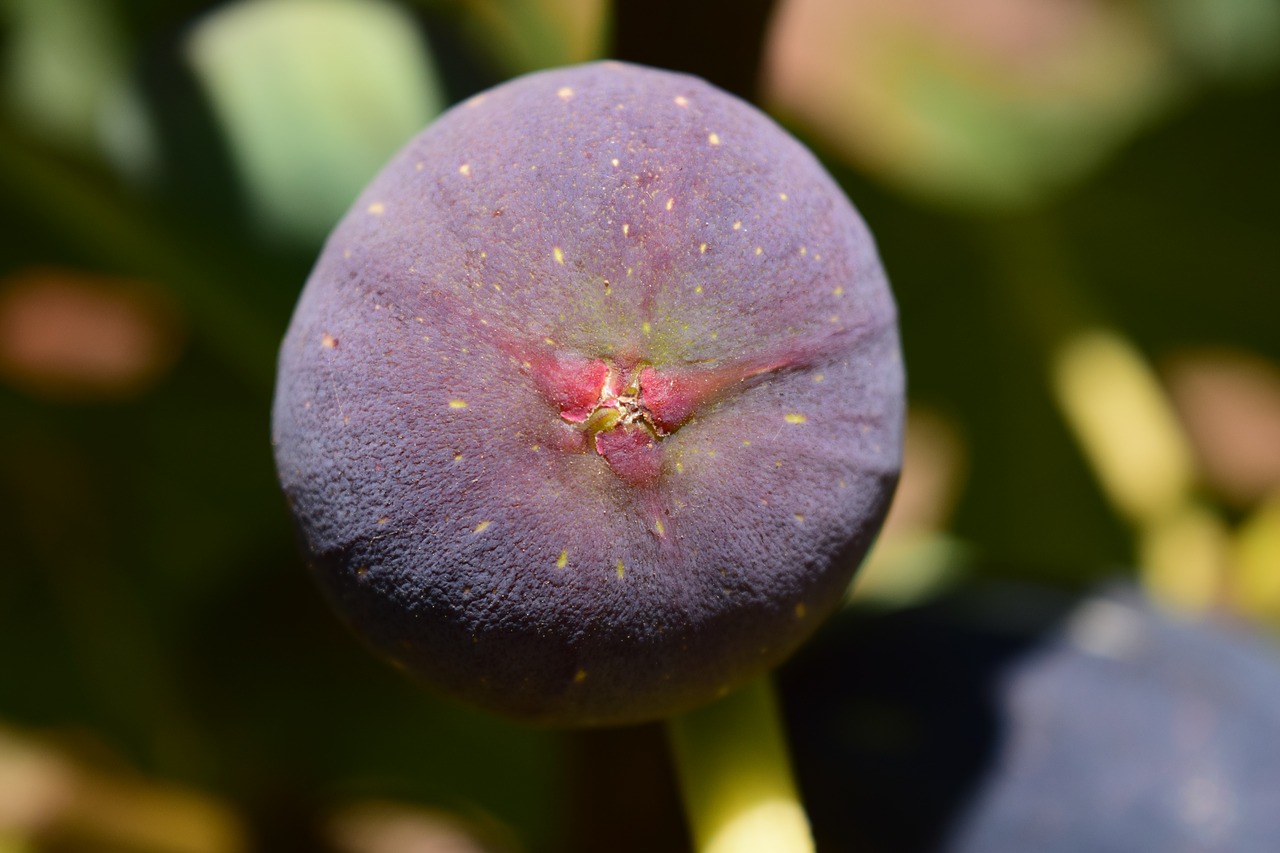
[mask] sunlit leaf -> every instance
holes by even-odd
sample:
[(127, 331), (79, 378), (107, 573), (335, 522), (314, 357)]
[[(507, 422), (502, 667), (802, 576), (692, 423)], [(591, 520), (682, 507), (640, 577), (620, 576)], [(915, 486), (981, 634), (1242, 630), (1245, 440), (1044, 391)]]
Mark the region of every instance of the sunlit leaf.
[(1238, 533), (1234, 557), (1236, 562), (1233, 589), (1233, 603), (1245, 614), (1269, 621), (1280, 628), (1280, 490), (1278, 490), (1245, 521)]
[(606, 0), (423, 0), (426, 4), (439, 7), (456, 16), (477, 52), (484, 55), (505, 73), (513, 75), (539, 69), (579, 63), (603, 57), (606, 53), (610, 25), (609, 4)]
[(1166, 104), (1177, 85), (1168, 55), (1152, 23), (1128, 4), (1050, 0), (985, 0), (961, 4), (931, 0), (784, 0), (768, 39), (765, 94), (774, 109), (868, 172), (918, 195), (967, 205), (1002, 206), (1030, 203), (1081, 177)]
[(194, 28), (187, 45), (189, 59), (203, 83), (226, 132), (252, 198), (265, 226), (297, 239), (318, 243), (384, 161), (437, 113), (443, 104), (428, 51), (405, 10), (378, 0), (244, 0), (215, 10)]

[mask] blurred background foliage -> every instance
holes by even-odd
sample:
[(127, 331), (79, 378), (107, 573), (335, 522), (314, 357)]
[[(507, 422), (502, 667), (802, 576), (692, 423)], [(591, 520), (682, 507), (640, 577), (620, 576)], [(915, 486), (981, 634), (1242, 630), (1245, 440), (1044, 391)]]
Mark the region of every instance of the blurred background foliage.
[(1081, 590), (1114, 575), (1137, 578), (1154, 598), (1181, 614), (1224, 613), (1280, 628), (1280, 4), (1267, 0), (799, 0), (691, 3), (586, 0), (3, 0), (0, 4), (0, 761), (0, 851), (278, 851), (679, 850), (684, 836), (659, 731), (565, 733), (524, 730), (436, 699), (372, 659), (345, 634), (306, 577), (274, 479), (267, 426), (276, 345), (323, 236), (378, 165), (443, 108), (520, 72), (610, 56), (695, 72), (760, 104), (816, 149), (873, 227), (900, 303), (912, 398), (904, 480), (888, 527), (852, 595), (864, 607), (902, 607), (957, 583), (996, 578)]

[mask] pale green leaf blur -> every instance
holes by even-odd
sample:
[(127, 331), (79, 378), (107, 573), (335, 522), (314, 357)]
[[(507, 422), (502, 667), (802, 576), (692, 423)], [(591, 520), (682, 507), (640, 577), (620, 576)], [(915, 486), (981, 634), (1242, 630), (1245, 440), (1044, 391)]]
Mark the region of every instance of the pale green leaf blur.
[(248, 189), (266, 226), (300, 239), (313, 240), (327, 232), (389, 156), (440, 111), (442, 98), (428, 51), (403, 10), (382, 0), (241, 0), (207, 15), (192, 28), (187, 52), (223, 124)]

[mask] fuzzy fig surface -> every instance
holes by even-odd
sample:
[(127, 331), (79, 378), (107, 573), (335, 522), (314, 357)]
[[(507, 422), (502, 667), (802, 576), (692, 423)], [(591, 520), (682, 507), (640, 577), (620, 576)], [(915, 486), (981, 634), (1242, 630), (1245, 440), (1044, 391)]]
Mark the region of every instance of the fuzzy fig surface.
[(449, 694), (511, 718), (552, 725), (624, 724), (665, 717), (708, 701), (785, 660), (837, 604), (884, 516), (899, 470), (903, 382), (894, 304), (869, 231), (844, 195), (809, 152), (756, 109), (694, 77), (610, 62), (538, 73), (509, 82), (456, 106), (412, 141), (373, 181), (330, 237), (304, 289), (281, 350), (272, 428), (278, 471), (315, 575), (349, 625), (380, 653)]

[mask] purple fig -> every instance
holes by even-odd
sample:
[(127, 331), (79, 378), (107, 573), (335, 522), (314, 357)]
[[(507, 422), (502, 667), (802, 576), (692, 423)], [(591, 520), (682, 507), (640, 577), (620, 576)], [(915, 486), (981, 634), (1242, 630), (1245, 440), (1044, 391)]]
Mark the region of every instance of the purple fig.
[(899, 467), (903, 388), (895, 309), (871, 236), (855, 210), (809, 152), (756, 109), (693, 77), (610, 62), (533, 74), (497, 87), (450, 110), (407, 146), (370, 185), (330, 238), (305, 288), (282, 348), (272, 428), (278, 469), (316, 575), (350, 625), (376, 648), (413, 673), (472, 704), (527, 721), (564, 725), (623, 724), (671, 715), (712, 699), (783, 661), (836, 605), (884, 516)]

